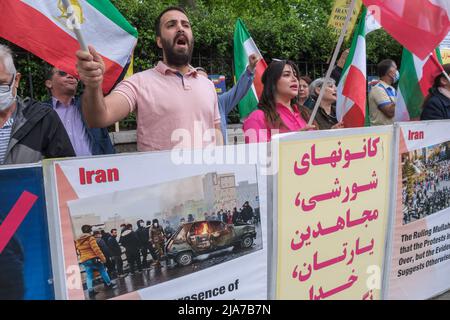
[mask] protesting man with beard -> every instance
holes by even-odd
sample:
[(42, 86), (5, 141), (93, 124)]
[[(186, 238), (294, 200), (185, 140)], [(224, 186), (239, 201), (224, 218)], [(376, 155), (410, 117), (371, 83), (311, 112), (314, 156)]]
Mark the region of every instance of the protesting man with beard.
[(168, 150), (174, 148), (180, 148), (204, 147), (210, 143), (223, 144), (223, 139), (220, 129), (220, 117), (216, 92), (213, 83), (204, 77), (197, 74), (196, 70), (190, 66), (194, 42), (191, 26), (185, 11), (181, 8), (171, 7), (163, 11), (155, 21), (156, 41), (158, 46), (163, 52), (163, 61), (158, 62), (156, 67), (136, 74), (119, 84), (109, 95), (104, 98), (101, 89), (105, 67), (101, 57), (93, 47), (89, 47), (90, 52), (77, 51), (78, 62), (77, 66), (80, 77), (86, 86), (83, 96), (83, 110), (89, 125), (93, 127), (106, 127), (126, 117), (130, 112), (137, 111), (137, 145), (138, 151)]

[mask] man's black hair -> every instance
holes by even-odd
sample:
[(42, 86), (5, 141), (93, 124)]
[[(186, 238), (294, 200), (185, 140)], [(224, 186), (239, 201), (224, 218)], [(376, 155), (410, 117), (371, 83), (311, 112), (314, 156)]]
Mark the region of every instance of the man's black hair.
[(392, 60), (390, 59), (386, 59), (382, 61), (377, 65), (377, 73), (380, 78), (386, 75), (391, 67), (393, 66), (395, 62)]
[(81, 228), (82, 232), (85, 233), (90, 233), (92, 231), (92, 227), (89, 225), (83, 225)]
[(54, 73), (54, 69), (55, 67), (49, 64), (46, 64), (44, 68), (45, 68), (45, 80), (51, 80)]

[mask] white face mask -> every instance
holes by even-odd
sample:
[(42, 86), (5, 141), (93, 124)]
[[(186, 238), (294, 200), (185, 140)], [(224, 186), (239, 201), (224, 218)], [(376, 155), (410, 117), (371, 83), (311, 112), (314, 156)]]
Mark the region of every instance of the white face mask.
[(398, 70), (395, 72), (395, 74), (393, 78), (393, 82), (394, 84), (398, 82), (400, 78), (400, 74)]
[[(14, 81), (13, 79), (13, 84), (11, 86), (9, 91), (5, 92), (0, 92), (0, 111), (3, 111), (10, 107), (16, 99), (16, 96), (18, 95), (13, 96), (13, 92), (12, 94), (14, 87), (13, 88)], [(14, 80), (16, 76), (16, 73), (14, 73), (13, 78)]]

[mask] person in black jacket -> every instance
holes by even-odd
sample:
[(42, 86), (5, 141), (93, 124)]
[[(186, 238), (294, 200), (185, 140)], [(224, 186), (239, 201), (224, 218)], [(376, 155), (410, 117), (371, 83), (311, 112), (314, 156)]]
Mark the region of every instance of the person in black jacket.
[(123, 277), (124, 276), (123, 267), (122, 254), (122, 250), (117, 240), (117, 229), (112, 229), (111, 232), (111, 237), (108, 238), (107, 243), (108, 246), (111, 252), (112, 258), (112, 262), (114, 263), (114, 267), (117, 272), (119, 277)]
[(139, 254), (140, 247), (140, 243), (137, 235), (132, 229), (132, 224), (127, 224), (125, 231), (122, 232), (119, 242), (125, 248), (125, 252), (130, 270), (130, 273), (134, 275), (136, 266), (139, 272), (142, 272), (142, 266)]
[(54, 158), (75, 156), (75, 152), (65, 129), (59, 118), (58, 114), (49, 107), (39, 102), (28, 100), (21, 100), (17, 95), (21, 74), (16, 71), (11, 51), (7, 46), (0, 44), (0, 160), (0, 164), (17, 164), (37, 162), (45, 158)]
[(148, 268), (149, 266), (147, 259), (148, 253), (149, 234), (148, 227), (147, 229), (144, 225), (144, 221), (143, 220), (139, 220), (138, 222), (137, 220), (137, 227), (136, 234), (139, 240), (140, 250), (142, 257), (142, 267), (144, 268)]
[(112, 261), (112, 254), (110, 249), (105, 240), (103, 239), (101, 231), (97, 230), (93, 232), (93, 236), (95, 237), (97, 243), (104, 255), (106, 259), (105, 265), (109, 274), (110, 278), (115, 278), (116, 276), (114, 270), (115, 272), (115, 265)]
[(248, 201), (246, 201), (243, 206), (241, 213), (243, 221), (247, 223), (248, 222), (253, 222), (253, 208), (250, 206)]
[[(434, 83), (432, 87), (429, 91), (429, 95), (425, 100), (421, 116), (421, 120), (441, 120), (450, 119), (450, 82), (447, 78), (444, 73), (442, 73), (436, 77)], [(443, 67), (448, 76), (450, 72), (450, 64), (445, 64)]]

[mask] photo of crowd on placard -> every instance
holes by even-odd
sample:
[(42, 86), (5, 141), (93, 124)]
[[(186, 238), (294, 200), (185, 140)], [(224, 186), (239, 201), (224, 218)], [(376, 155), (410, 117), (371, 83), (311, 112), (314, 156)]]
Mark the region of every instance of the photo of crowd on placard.
[(107, 299), (144, 288), (201, 270), (258, 250), (262, 249), (262, 237), (258, 190), (255, 171), (251, 179), (239, 179), (239, 174), (210, 172), (204, 175), (190, 177), (153, 186), (130, 190), (78, 200), (69, 203), (76, 248), (86, 297), (90, 299)]
[(403, 215), (403, 224), (407, 224), (421, 219), (450, 207), (450, 142), (446, 142), (441, 144), (416, 150), (402, 154), (402, 193)]

